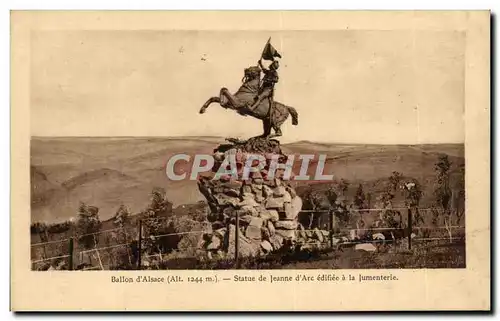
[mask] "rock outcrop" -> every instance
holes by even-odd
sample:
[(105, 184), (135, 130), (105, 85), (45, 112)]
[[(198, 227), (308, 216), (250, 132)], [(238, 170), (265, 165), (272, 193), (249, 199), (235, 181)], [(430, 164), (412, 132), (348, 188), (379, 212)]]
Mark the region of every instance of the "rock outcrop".
[[(253, 138), (243, 142), (235, 141), (231, 143), (218, 146), (214, 151), (213, 155), (215, 162), (211, 172), (199, 177), (198, 182), (199, 189), (206, 199), (210, 207), (210, 212), (208, 219), (212, 225), (212, 233), (205, 235), (205, 249), (210, 252), (210, 256), (217, 254), (233, 256), (235, 251), (236, 229), (236, 217), (239, 221), (239, 256), (250, 256), (263, 255), (281, 248), (286, 245), (292, 245), (297, 237), (297, 232), (299, 228), (298, 215), (302, 207), (302, 201), (290, 183), (293, 175), (288, 178), (284, 177), (285, 169), (278, 166), (274, 176), (270, 172), (270, 166), (273, 159), (284, 165), (288, 157), (282, 152), (278, 141), (259, 138)], [(250, 158), (257, 155), (263, 159), (258, 171), (246, 171), (250, 175), (245, 176), (245, 165)], [(258, 160), (256, 159), (253, 168), (257, 168)]]

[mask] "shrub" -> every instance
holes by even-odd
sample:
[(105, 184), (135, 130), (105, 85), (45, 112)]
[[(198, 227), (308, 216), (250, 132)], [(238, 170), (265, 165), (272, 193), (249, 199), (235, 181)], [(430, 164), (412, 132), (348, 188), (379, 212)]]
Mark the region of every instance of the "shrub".
[(176, 232), (171, 219), (172, 209), (172, 203), (168, 201), (164, 189), (160, 188), (154, 188), (151, 194), (151, 203), (141, 214), (142, 218), (143, 234), (143, 247), (147, 253), (162, 253), (169, 252), (176, 247), (179, 237), (177, 236), (162, 236), (162, 235), (174, 233)]
[(408, 182), (403, 185), (403, 189), (405, 196), (405, 205), (413, 210), (412, 214), (414, 215), (416, 224), (420, 223), (424, 223), (423, 217), (418, 209), (423, 194), (422, 189), (418, 181), (414, 180), (415, 181)]
[(342, 196), (346, 196), (348, 189), (350, 185), (350, 182), (348, 180), (342, 179), (341, 179), (339, 183), (339, 188), (342, 194)]
[(101, 224), (98, 213), (98, 208), (94, 206), (89, 206), (84, 203), (80, 203), (78, 214), (77, 229), (77, 235), (79, 235), (78, 242), (82, 244), (85, 249), (90, 249), (94, 247), (98, 244), (98, 237), (92, 233), (96, 233), (100, 230)]
[(358, 209), (361, 209), (366, 208), (366, 203), (365, 205), (366, 198), (365, 193), (364, 193), (362, 184), (359, 184), (357, 189), (356, 192), (354, 200), (354, 205), (356, 205)]
[[(451, 217), (450, 201), (451, 201), (450, 174), (451, 163), (449, 160), (447, 155), (440, 155), (435, 165), (436, 178), (435, 185), (434, 194), (436, 205), (440, 208), (440, 212), (443, 214), (443, 218), (445, 226), (451, 241), (452, 236), (451, 231), (452, 222)], [(438, 222), (439, 211), (433, 215), (436, 217), (433, 220), (434, 222)]]

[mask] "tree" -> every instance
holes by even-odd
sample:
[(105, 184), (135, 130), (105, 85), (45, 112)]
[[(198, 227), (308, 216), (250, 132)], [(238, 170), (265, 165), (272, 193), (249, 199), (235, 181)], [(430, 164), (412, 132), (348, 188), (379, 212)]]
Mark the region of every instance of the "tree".
[[(436, 174), (436, 179), (434, 193), (435, 200), (437, 207), (439, 207), (444, 215), (444, 223), (448, 233), (451, 242), (452, 235), (451, 232), (451, 224), (452, 226), (450, 203), (451, 199), (450, 176), (450, 169), (452, 164), (449, 160), (447, 155), (440, 155), (434, 167)], [(434, 221), (437, 222), (437, 215), (436, 213)]]
[(120, 243), (126, 243), (130, 241), (126, 231), (126, 227), (130, 224), (130, 212), (128, 208), (124, 205), (122, 203), (118, 209), (114, 217), (113, 218), (113, 224), (116, 228), (120, 228), (119, 229), (116, 234), (117, 241)]
[(366, 196), (367, 207), (370, 208), (371, 208), (372, 202), (372, 195), (371, 193), (367, 193)]
[(464, 216), (465, 212), (465, 193), (466, 195), (465, 186), (465, 165), (461, 163), (460, 168), (460, 175), (458, 183), (458, 202), (456, 210), (457, 222), (456, 224), (459, 225), (463, 216)]
[(348, 190), (350, 183), (348, 180), (342, 179), (341, 179), (339, 183), (339, 188), (342, 194), (342, 196), (346, 196), (346, 194)]
[(82, 202), (79, 207), (78, 213), (77, 230), (77, 235), (80, 235), (78, 239), (79, 243), (83, 244), (85, 249), (90, 249), (97, 246), (99, 239), (95, 233), (99, 232), (101, 227), (101, 223), (98, 215), (99, 209), (94, 206), (89, 206)]
[(389, 193), (391, 193), (393, 197), (391, 198), (394, 198), (397, 191), (400, 187), (400, 183), (402, 179), (402, 174), (394, 170), (389, 178), (389, 190), (388, 188)]
[(403, 185), (403, 190), (405, 194), (405, 205), (412, 210), (415, 217), (415, 223), (424, 223), (424, 220), (419, 211), (419, 207), (420, 201), (422, 197), (423, 192), (417, 180), (412, 182), (408, 182)]
[(366, 198), (365, 193), (364, 193), (362, 184), (359, 184), (356, 192), (354, 200), (354, 204), (360, 209), (361, 209), (365, 208), (365, 204)]
[(436, 186), (434, 191), (434, 195), (436, 199), (437, 204), (444, 210), (449, 210), (450, 200), (451, 200), (450, 177), (450, 169), (452, 164), (449, 160), (447, 155), (440, 155), (435, 165), (436, 177)]
[(155, 253), (168, 251), (172, 249), (172, 243), (178, 242), (179, 236), (173, 236), (157, 237), (159, 236), (171, 233), (175, 233), (174, 225), (171, 217), (172, 211), (172, 204), (166, 196), (165, 190), (161, 188), (155, 188), (151, 193), (151, 204), (142, 212), (143, 240), (145, 249), (149, 252)]
[(378, 203), (378, 207), (382, 207), (382, 211), (379, 214), (379, 218), (382, 224), (386, 226), (393, 227), (399, 227), (402, 221), (400, 212), (393, 209), (393, 201), (395, 197), (397, 192), (400, 188), (400, 182), (402, 179), (402, 174), (394, 170), (391, 175), (388, 179), (389, 183), (381, 194), (377, 199)]

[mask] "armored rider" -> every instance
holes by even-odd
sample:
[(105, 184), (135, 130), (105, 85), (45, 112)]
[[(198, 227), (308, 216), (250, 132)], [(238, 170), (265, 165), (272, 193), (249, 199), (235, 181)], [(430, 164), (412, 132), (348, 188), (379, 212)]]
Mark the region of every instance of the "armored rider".
[(274, 92), (274, 85), (278, 82), (279, 78), (277, 70), (279, 67), (279, 62), (273, 59), (273, 61), (270, 65), (268, 69), (265, 68), (262, 63), (262, 58), (258, 62), (258, 63), (264, 74), (259, 92), (254, 102), (248, 109), (251, 111), (255, 110), (262, 100), (266, 98), (270, 98), (270, 107), (272, 107), (272, 100)]

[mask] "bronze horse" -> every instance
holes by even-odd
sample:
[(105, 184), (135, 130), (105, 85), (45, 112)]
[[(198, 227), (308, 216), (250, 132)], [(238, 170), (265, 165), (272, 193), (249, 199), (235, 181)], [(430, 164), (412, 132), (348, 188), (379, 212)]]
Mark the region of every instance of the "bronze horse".
[[(261, 137), (269, 138), (281, 136), (282, 134), (280, 127), (287, 119), (291, 114), (293, 126), (298, 124), (298, 113), (294, 108), (275, 101), (273, 103), (273, 108), (270, 108), (270, 99), (264, 99), (254, 111), (249, 111), (246, 107), (252, 104), (258, 93), (260, 82), (261, 69), (257, 66), (253, 66), (245, 69), (243, 84), (233, 96), (227, 88), (222, 88), (218, 97), (212, 97), (208, 99), (199, 111), (202, 115), (211, 103), (218, 103), (223, 108), (235, 110), (240, 114), (244, 116), (250, 116), (262, 120), (264, 132)], [(271, 134), (271, 129), (274, 129), (275, 134)]]

